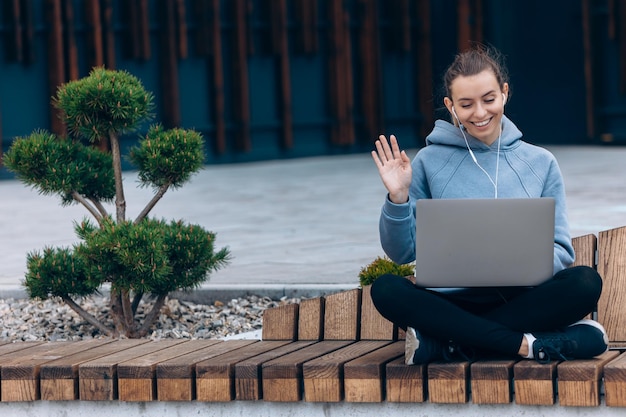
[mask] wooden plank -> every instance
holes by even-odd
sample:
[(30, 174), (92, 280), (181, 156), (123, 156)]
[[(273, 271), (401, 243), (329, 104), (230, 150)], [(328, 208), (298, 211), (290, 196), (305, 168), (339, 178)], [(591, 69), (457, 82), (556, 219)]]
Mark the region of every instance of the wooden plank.
[(23, 22), (23, 54), (24, 64), (29, 65), (34, 64), (36, 55), (35, 23), (34, 22), (35, 17), (34, 12), (33, 0), (21, 0), (21, 5), (22, 9), (21, 11)]
[(433, 403), (443, 403), (447, 404), (456, 403), (464, 403), (468, 402), (469, 398), (470, 380), (469, 376), (470, 368), (470, 362), (464, 361), (460, 362), (436, 362), (428, 364), (427, 369), (429, 401)]
[(184, 340), (179, 340), (169, 339), (144, 344), (117, 353), (113, 355), (109, 355), (83, 363), (79, 365), (79, 392), (80, 400), (87, 401), (110, 401), (118, 398), (118, 364), (139, 357), (161, 350), (177, 346), (187, 342)]
[(604, 382), (605, 402), (607, 406), (618, 407), (626, 407), (626, 353), (623, 353), (612, 361), (605, 365), (603, 370), (604, 376)]
[(162, 94), (162, 99), (163, 115), (162, 113), (163, 124), (165, 128), (173, 128), (181, 126), (180, 91), (179, 85), (178, 52), (176, 17), (175, 0), (160, 0), (161, 23), (160, 38), (160, 83)]
[(332, 121), (330, 135), (331, 143), (335, 145), (350, 145), (354, 143), (355, 138), (353, 114), (354, 99), (353, 95), (352, 62), (350, 32), (350, 16), (343, 2), (330, 2), (328, 8), (328, 37), (329, 41), (328, 50), (328, 94), (330, 101), (330, 114)]
[(530, 405), (551, 405), (555, 403), (556, 377), (556, 371), (558, 362), (554, 361), (546, 364), (541, 364), (533, 360), (523, 360), (514, 365), (514, 381), (515, 401), (517, 404)]
[(416, 98), (419, 105), (420, 117), (415, 117), (418, 121), (419, 127), (418, 135), (424, 137), (429, 133), (434, 122), (433, 89), (433, 70), (431, 28), (431, 17), (430, 0), (418, 0), (415, 8), (416, 32), (416, 48), (414, 48), (413, 57), (417, 67)]
[[(377, 137), (384, 129), (383, 104), (383, 99), (380, 54), (378, 12), (378, 5), (376, 0), (360, 0), (360, 29), (358, 39), (359, 65), (361, 74), (359, 87), (360, 91), (366, 92), (359, 101), (363, 117), (364, 133), (366, 137), (372, 139)], [(400, 32), (404, 31), (402, 25), (411, 15), (405, 13), (398, 26)], [(399, 3), (395, 2), (393, 9), (399, 9)], [(396, 27), (396, 22), (391, 26)]]
[(313, 340), (317, 341), (322, 340), (324, 328), (324, 323), (325, 297), (317, 297), (311, 299), (301, 300), (299, 309), (298, 328), (298, 340)]
[(153, 401), (157, 399), (156, 375), (156, 368), (158, 364), (167, 360), (209, 347), (222, 341), (210, 340), (189, 340), (181, 344), (160, 350), (122, 362), (117, 365), (118, 381), (118, 390), (119, 400), (132, 402)]
[(382, 402), (385, 398), (385, 368), (387, 363), (401, 356), (404, 357), (404, 342), (400, 341), (388, 345), (348, 362), (344, 366), (344, 393), (345, 401), (350, 402)]
[(562, 363), (557, 366), (558, 382), (557, 381), (558, 393), (558, 401), (561, 406), (590, 407), (595, 406), (599, 406), (601, 402), (601, 382), (603, 375), (603, 369), (606, 364), (616, 358), (620, 353), (616, 351), (609, 351), (593, 359), (568, 361)]
[(263, 313), (262, 340), (288, 340), (293, 341), (297, 339), (298, 308), (299, 308), (298, 304), (288, 304), (268, 309), (266, 309)]
[(73, 2), (72, 0), (64, 0), (63, 3), (64, 38), (64, 47), (66, 52), (67, 72), (69, 80), (78, 80), (79, 76), (78, 51), (76, 41), (75, 16)]
[(286, 345), (291, 342), (283, 341), (254, 341), (254, 343), (246, 345), (236, 349), (231, 349), (226, 353), (210, 359), (200, 362), (196, 364), (196, 397), (198, 401), (203, 401), (222, 402), (231, 401), (236, 398), (235, 377), (235, 365), (240, 362)]
[(299, 0), (294, 3), (294, 13), (296, 21), (295, 48), (298, 53), (309, 54), (313, 54), (317, 52), (319, 47), (317, 35), (318, 13), (317, 0)]
[(352, 290), (344, 291), (326, 296), (325, 299), (324, 324), (324, 340), (359, 340), (360, 324), (361, 290), (357, 288)]
[(361, 318), (360, 323), (360, 340), (395, 340), (396, 330), (394, 324), (382, 316), (375, 307), (371, 298), (371, 284), (362, 288)]
[(9, 2), (5, 2), (2, 6), (4, 10), (1, 11), (11, 15), (11, 18), (5, 18), (2, 23), (5, 23), (7, 28), (6, 53), (6, 58), (10, 61), (23, 62), (23, 36), (20, 0), (10, 0)]
[(38, 345), (24, 351), (16, 351), (2, 356), (0, 375), (1, 380), (0, 389), (0, 395), (3, 402), (35, 401), (40, 399), (39, 373), (42, 364), (79, 351), (96, 347), (104, 342), (97, 340), (76, 342), (50, 342)]
[(305, 401), (310, 402), (338, 402), (343, 400), (344, 389), (343, 380), (344, 370), (343, 368), (345, 363), (390, 344), (386, 341), (359, 341), (346, 347), (332, 352), (307, 362), (303, 364), (304, 394)]
[(459, 51), (464, 51), (470, 48), (472, 39), (471, 16), (471, 11), (470, 0), (458, 0), (457, 5), (457, 47)]
[(14, 352), (20, 351), (24, 354), (28, 354), (27, 350), (45, 343), (47, 343), (42, 341), (34, 341), (32, 342), (23, 342), (7, 343), (3, 343), (0, 347), (0, 368), (2, 365), (2, 361), (5, 359), (1, 356), (10, 354)]
[(626, 226), (600, 232), (598, 236), (598, 272), (603, 279), (603, 290), (598, 305), (598, 320), (606, 329), (612, 347), (626, 347), (626, 255)]
[(142, 60), (146, 61), (151, 58), (150, 27), (150, 17), (148, 0), (138, 0), (138, 23), (139, 49), (139, 56)]
[(149, 342), (148, 340), (142, 339), (128, 339), (116, 340), (110, 339), (101, 345), (87, 350), (82, 350), (41, 365), (40, 370), (40, 381), (41, 399), (46, 401), (77, 400), (79, 397), (78, 387), (79, 365), (85, 362), (122, 351)]
[(178, 59), (186, 59), (188, 55), (188, 39), (187, 32), (186, 13), (185, 0), (176, 0), (175, 8), (176, 18), (176, 35), (177, 43)]
[(388, 363), (386, 367), (386, 398), (388, 402), (415, 403), (425, 402), (426, 398), (426, 365), (406, 365), (404, 356), (403, 356)]
[[(259, 400), (263, 398), (262, 373), (262, 364), (313, 344), (313, 341), (303, 341), (301, 342), (292, 342), (280, 347), (254, 357), (235, 364), (235, 388), (236, 394), (235, 396), (237, 400)], [(279, 343), (277, 342), (262, 342), (265, 343)]]
[(263, 397), (265, 401), (284, 402), (292, 402), (302, 400), (303, 364), (308, 361), (316, 358), (346, 346), (353, 342), (347, 341), (322, 341), (265, 363), (262, 366)]
[(222, 154), (226, 152), (226, 127), (224, 81), (222, 49), (222, 44), (220, 12), (220, 0), (213, 0), (211, 7), (212, 12), (211, 16), (210, 25), (212, 60), (213, 102), (213, 109), (215, 128), (215, 148), (218, 154)]
[(475, 362), (470, 366), (471, 382), (471, 392), (472, 402), (476, 404), (507, 404), (513, 401), (513, 367), (518, 360), (516, 359), (509, 359), (507, 360), (487, 360)]
[(105, 66), (109, 69), (116, 69), (115, 44), (115, 30), (113, 20), (113, 0), (103, 0), (102, 9), (102, 28), (103, 50), (103, 54)]
[(234, 121), (236, 130), (235, 135), (235, 149), (240, 152), (247, 152), (251, 150), (251, 137), (250, 126), (251, 120), (248, 63), (248, 28), (246, 16), (246, 0), (234, 0), (232, 8), (234, 15), (234, 20), (235, 24), (233, 38), (232, 68), (233, 86), (233, 105)]
[(596, 133), (595, 95), (596, 86), (595, 83), (594, 63), (595, 55), (592, 30), (591, 4), (591, 0), (582, 0), (581, 4), (581, 8), (583, 40), (583, 64), (585, 84), (585, 113), (587, 139), (595, 139)]
[(161, 401), (191, 401), (196, 399), (196, 378), (198, 373), (197, 366), (207, 360), (224, 354), (256, 342), (255, 340), (242, 340), (222, 341), (214, 340), (204, 348), (166, 360), (156, 365), (157, 398)]
[(293, 125), (291, 90), (291, 76), (290, 71), (287, 20), (287, 7), (286, 0), (276, 0), (271, 3), (273, 33), (276, 33), (276, 43), (275, 52), (277, 59), (279, 86), (279, 103), (282, 123), (281, 130), (281, 146), (285, 149), (293, 148)]
[(138, 0), (127, 0), (125, 3), (127, 19), (126, 24), (127, 28), (127, 38), (125, 38), (123, 43), (129, 52), (129, 57), (136, 59), (140, 57), (139, 32), (139, 28), (138, 21), (139, 17)]
[(579, 236), (572, 239), (572, 244), (575, 250), (576, 258), (572, 266), (584, 265), (589, 267), (596, 268), (597, 237), (593, 234), (586, 234), (588, 235)]
[(89, 68), (104, 66), (104, 56), (102, 31), (100, 0), (85, 0), (85, 16), (87, 31), (87, 52)]
[[(63, 31), (62, 8), (61, 0), (46, 0), (46, 19), (49, 29), (49, 33), (47, 37), (47, 56), (48, 80), (49, 94), (51, 97), (56, 96), (57, 90), (59, 86), (66, 82), (64, 57)], [(60, 116), (62, 112), (54, 106), (50, 106), (50, 130), (57, 135), (62, 136), (66, 135), (66, 127)]]

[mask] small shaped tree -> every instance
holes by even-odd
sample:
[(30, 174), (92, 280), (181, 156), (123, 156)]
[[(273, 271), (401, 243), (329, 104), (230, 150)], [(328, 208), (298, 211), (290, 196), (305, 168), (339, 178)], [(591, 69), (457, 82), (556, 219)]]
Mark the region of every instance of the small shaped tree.
[[(119, 136), (137, 130), (140, 124), (149, 119), (154, 97), (146, 91), (138, 79), (127, 72), (94, 68), (87, 77), (62, 85), (53, 99), (54, 105), (61, 110), (70, 137), (63, 138), (39, 129), (27, 137), (16, 139), (5, 156), (5, 165), (22, 181), (45, 195), (60, 195), (63, 205), (81, 203), (93, 217), (74, 226), (80, 242), (69, 248), (47, 248), (27, 254), (27, 271), (24, 284), (31, 298), (44, 299), (57, 296), (102, 333), (111, 336), (144, 337), (157, 317), (170, 291), (196, 288), (209, 277), (209, 273), (225, 265), (230, 257), (228, 248), (214, 249), (215, 234), (199, 226), (178, 221), (168, 222), (147, 217), (168, 189), (181, 187), (195, 173), (201, 169), (204, 158), (202, 135), (192, 130), (177, 129), (165, 130), (159, 125), (151, 126), (147, 133), (129, 153), (129, 161), (137, 167), (140, 186), (155, 188), (155, 195), (135, 219), (127, 220)], [(114, 328), (83, 310), (77, 299), (97, 292), (105, 284), (110, 284), (110, 312)], [(151, 309), (143, 319), (138, 318), (137, 309), (148, 293), (156, 297)], [(103, 151), (90, 144), (108, 140), (112, 152)], [(115, 203), (115, 218), (108, 213), (105, 203)]]

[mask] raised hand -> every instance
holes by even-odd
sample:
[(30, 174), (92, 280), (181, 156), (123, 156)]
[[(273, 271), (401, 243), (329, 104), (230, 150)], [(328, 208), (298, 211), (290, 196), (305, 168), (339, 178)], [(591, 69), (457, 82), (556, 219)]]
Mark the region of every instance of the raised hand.
[(396, 137), (391, 135), (388, 142), (384, 135), (380, 135), (378, 140), (375, 142), (376, 150), (372, 152), (372, 156), (377, 167), (384, 185), (389, 193), (390, 201), (399, 204), (408, 202), (409, 191), (412, 175), (412, 169), (410, 160), (404, 150), (400, 151)]

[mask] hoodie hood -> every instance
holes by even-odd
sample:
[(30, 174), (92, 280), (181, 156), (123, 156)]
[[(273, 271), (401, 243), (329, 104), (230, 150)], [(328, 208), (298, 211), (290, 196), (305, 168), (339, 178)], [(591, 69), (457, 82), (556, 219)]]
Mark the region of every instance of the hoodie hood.
[[(437, 120), (431, 133), (426, 138), (426, 145), (436, 144), (461, 147), (466, 148), (465, 140), (460, 128), (447, 121), (441, 120)], [(517, 142), (522, 138), (522, 132), (503, 114), (502, 121), (503, 130), (500, 139), (500, 146), (503, 151), (508, 148), (515, 147)], [(472, 136), (466, 131), (464, 131), (466, 137), (469, 145), (472, 150), (485, 150), (490, 148), (489, 146)], [(498, 141), (496, 140), (490, 147), (498, 147)]]

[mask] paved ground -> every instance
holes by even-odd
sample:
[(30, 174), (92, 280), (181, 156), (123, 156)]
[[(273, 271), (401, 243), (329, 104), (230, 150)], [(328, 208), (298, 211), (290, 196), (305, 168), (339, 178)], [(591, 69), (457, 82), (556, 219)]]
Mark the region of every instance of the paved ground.
[[(208, 166), (181, 189), (168, 192), (153, 210), (153, 215), (167, 219), (179, 219), (198, 224), (217, 233), (217, 246), (229, 246), (234, 258), (227, 267), (215, 273), (197, 294), (200, 298), (221, 291), (229, 296), (249, 292), (269, 294), (304, 295), (358, 286), (358, 274), (361, 268), (383, 253), (378, 242), (377, 226), (379, 212), (385, 193), (369, 153), (228, 165)], [(22, 296), (26, 253), (49, 246), (69, 246), (76, 241), (72, 222), (81, 220), (89, 214), (80, 206), (61, 207), (58, 198), (40, 195), (17, 181), (3, 179), (0, 183), (0, 232), (0, 297)], [(549, 147), (558, 159), (566, 181), (572, 235), (576, 236), (626, 225), (626, 147), (555, 147)], [(132, 171), (125, 174), (127, 204), (129, 217), (138, 214), (151, 196), (151, 190), (136, 188), (136, 176)]]

